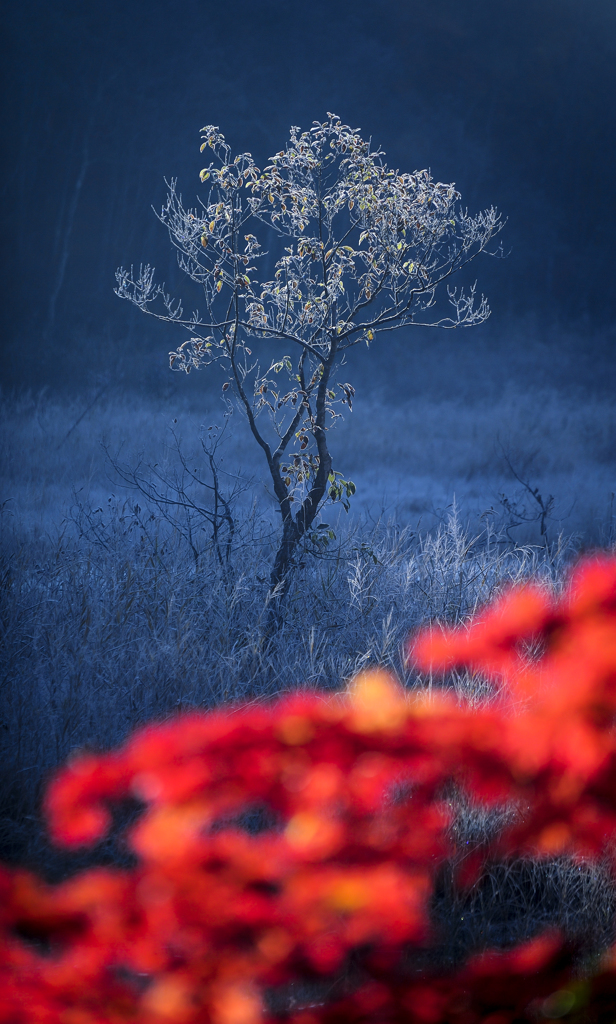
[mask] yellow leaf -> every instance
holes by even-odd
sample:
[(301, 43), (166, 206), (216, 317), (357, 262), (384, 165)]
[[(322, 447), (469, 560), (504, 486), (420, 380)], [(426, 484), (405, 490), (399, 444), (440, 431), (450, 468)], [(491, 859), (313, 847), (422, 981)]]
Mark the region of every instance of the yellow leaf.
[(257, 991), (252, 989), (249, 985), (228, 984), (221, 987), (212, 1000), (211, 1019), (215, 1024), (259, 1024), (263, 1016), (261, 1000)]
[(360, 878), (348, 878), (336, 881), (330, 890), (328, 902), (337, 910), (345, 912), (353, 912), (367, 905), (370, 901), (370, 893), (369, 884)]
[(280, 722), (276, 729), (276, 733), (283, 742), (292, 746), (305, 744), (314, 736), (314, 729), (312, 724), (308, 718), (300, 715), (287, 715)]
[(155, 1016), (160, 1021), (179, 1022), (187, 1019), (192, 1016), (193, 999), (190, 985), (186, 980), (169, 976), (164, 976), (149, 988), (143, 999), (143, 1006), (146, 1012)]
[(366, 733), (374, 731), (395, 731), (402, 726), (407, 716), (407, 706), (402, 689), (391, 675), (381, 668), (360, 673), (351, 683), (348, 690), (352, 708), (352, 721), (351, 728), (360, 733)]
[(291, 818), (285, 831), (286, 840), (292, 848), (299, 852), (307, 859), (318, 860), (331, 856), (340, 846), (344, 840), (344, 831), (338, 822), (326, 819), (308, 811), (304, 811), (296, 814)]

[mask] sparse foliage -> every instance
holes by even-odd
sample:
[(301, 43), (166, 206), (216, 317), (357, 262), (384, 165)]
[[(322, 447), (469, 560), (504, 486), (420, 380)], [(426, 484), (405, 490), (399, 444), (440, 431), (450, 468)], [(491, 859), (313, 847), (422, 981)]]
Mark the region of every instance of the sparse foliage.
[[(460, 206), (460, 195), (452, 184), (436, 183), (428, 170), (405, 174), (387, 167), (383, 153), (332, 114), (305, 133), (293, 126), (288, 144), (260, 171), (249, 152), (234, 156), (217, 127), (205, 126), (201, 150), (208, 149), (214, 157), (200, 173), (208, 192), (195, 208), (185, 207), (173, 179), (160, 217), (177, 251), (179, 266), (202, 290), (203, 308), (187, 316), (181, 302), (155, 282), (153, 267), (143, 265), (138, 272), (118, 270), (116, 293), (152, 315), (187, 329), (191, 337), (170, 354), (171, 368), (187, 372), (216, 363), (226, 375), (221, 389), (234, 397), (266, 459), (282, 522), (282, 534), (270, 579), (272, 609), (277, 609), (286, 591), (294, 554), (327, 500), (347, 503), (356, 487), (333, 467), (327, 432), (345, 407), (351, 410), (355, 389), (341, 374), (347, 351), (364, 341), (368, 346), (378, 334), (416, 323), (448, 329), (479, 324), (489, 316), (487, 300), (450, 284), (452, 277), (488, 247), (503, 225), (493, 207), (473, 217)], [(281, 244), (272, 279), (263, 274), (270, 255), (256, 234)], [(449, 310), (436, 309), (440, 284), (445, 286)]]

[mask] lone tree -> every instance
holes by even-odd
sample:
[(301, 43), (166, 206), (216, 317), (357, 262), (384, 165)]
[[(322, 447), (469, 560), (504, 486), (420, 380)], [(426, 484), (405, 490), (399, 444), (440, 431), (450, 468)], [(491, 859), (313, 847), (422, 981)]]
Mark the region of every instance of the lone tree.
[[(156, 318), (183, 326), (191, 335), (170, 357), (170, 368), (187, 372), (218, 362), (227, 376), (222, 390), (233, 394), (265, 456), (282, 520), (281, 536), (270, 577), (271, 606), (278, 615), (298, 546), (303, 539), (318, 547), (328, 536), (313, 529), (320, 509), (326, 500), (347, 502), (355, 487), (333, 468), (327, 431), (344, 406), (352, 408), (354, 386), (337, 378), (348, 350), (364, 341), (369, 346), (377, 334), (415, 324), (446, 328), (479, 325), (491, 312), (483, 295), (476, 303), (475, 285), (468, 292), (450, 285), (450, 279), (488, 246), (503, 224), (493, 207), (472, 218), (462, 207), (454, 185), (435, 182), (427, 170), (405, 173), (387, 168), (383, 153), (330, 113), (327, 120), (304, 132), (292, 126), (288, 144), (260, 171), (249, 152), (235, 156), (216, 126), (202, 128), (202, 151), (209, 148), (214, 158), (199, 174), (208, 191), (195, 208), (186, 208), (173, 180), (159, 219), (167, 227), (181, 270), (202, 289), (203, 310), (186, 317), (182, 303), (154, 281), (154, 268), (142, 265), (138, 275), (119, 269), (116, 293)], [(281, 240), (272, 280), (263, 280), (259, 265), (272, 266), (263, 247), (263, 225), (269, 239)], [(437, 289), (446, 281), (448, 308), (436, 315)], [(263, 363), (263, 342), (276, 342), (276, 357)]]

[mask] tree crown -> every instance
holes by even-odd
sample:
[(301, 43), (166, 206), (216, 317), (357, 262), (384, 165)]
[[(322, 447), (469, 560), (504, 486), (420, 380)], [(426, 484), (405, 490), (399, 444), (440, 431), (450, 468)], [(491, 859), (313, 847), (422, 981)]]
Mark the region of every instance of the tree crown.
[[(260, 171), (249, 152), (234, 156), (219, 128), (209, 125), (202, 129), (202, 147), (213, 157), (199, 175), (208, 190), (196, 207), (186, 209), (173, 179), (160, 217), (177, 251), (179, 266), (202, 290), (205, 307), (186, 318), (182, 304), (154, 282), (153, 268), (144, 266), (138, 275), (119, 269), (117, 294), (158, 317), (182, 325), (192, 336), (169, 355), (172, 369), (188, 371), (216, 362), (229, 374), (222, 390), (232, 389), (249, 420), (252, 431), (267, 457), (284, 518), (300, 484), (304, 492), (321, 467), (329, 484), (329, 497), (344, 497), (327, 452), (324, 433), (341, 403), (351, 408), (354, 388), (334, 378), (347, 350), (363, 340), (369, 345), (377, 334), (415, 323), (448, 328), (477, 325), (490, 315), (486, 298), (451, 286), (449, 279), (489, 246), (503, 222), (493, 207), (473, 217), (460, 205), (460, 195), (453, 184), (436, 183), (427, 169), (405, 174), (387, 167), (382, 152), (331, 113), (305, 133), (292, 126), (288, 144)], [(283, 349), (263, 366), (249, 345), (271, 339)], [(430, 318), (440, 285), (446, 283), (449, 312)], [(262, 411), (268, 411), (275, 438), (273, 446), (256, 422)], [(273, 264), (263, 239), (280, 247), (270, 279), (264, 271)], [(287, 465), (278, 465), (285, 452)], [(294, 442), (299, 450), (287, 452)]]

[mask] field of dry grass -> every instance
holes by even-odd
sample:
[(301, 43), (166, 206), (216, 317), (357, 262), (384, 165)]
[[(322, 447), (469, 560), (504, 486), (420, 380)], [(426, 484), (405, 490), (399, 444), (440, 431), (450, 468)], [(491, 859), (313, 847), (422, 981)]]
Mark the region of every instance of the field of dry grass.
[[(499, 400), (501, 427), (494, 431), (495, 410), (447, 402), (415, 402), (406, 409), (358, 405), (352, 419), (338, 427), (333, 447), (341, 469), (358, 484), (357, 500), (349, 516), (332, 508), (322, 515), (335, 534), (319, 552), (304, 550), (295, 571), (282, 627), (270, 645), (263, 642), (269, 567), (276, 531), (267, 489), (238, 420), (219, 450), (222, 491), (230, 495), (235, 528), (230, 549), (218, 558), (209, 523), (198, 510), (206, 506), (205, 490), (185, 476), (186, 466), (207, 478), (198, 432), (215, 420), (168, 401), (99, 400), (88, 410), (88, 398), (63, 405), (44, 398), (24, 398), (3, 404), (2, 674), (0, 859), (30, 864), (57, 878), (73, 868), (47, 845), (39, 820), (40, 796), (47, 778), (75, 749), (107, 749), (121, 742), (135, 725), (192, 707), (209, 708), (223, 703), (264, 699), (300, 686), (335, 691), (366, 664), (388, 664), (409, 688), (429, 684), (406, 667), (403, 650), (409, 633), (424, 621), (463, 621), (507, 583), (535, 575), (556, 588), (580, 547), (614, 543), (614, 414), (607, 404), (586, 402), (567, 410), (557, 394), (511, 395)], [(434, 908), (435, 920), (454, 921), (443, 955), (454, 959), (483, 943), (508, 943), (550, 921), (591, 934), (590, 945), (601, 945), (612, 928), (614, 896), (606, 875), (599, 869), (555, 861), (548, 865), (496, 866), (486, 888), (463, 898), (444, 876)], [(141, 481), (154, 480), (172, 504), (150, 500), (118, 478), (117, 468), (134, 469), (141, 459)], [(451, 678), (462, 699), (489, 699), (481, 679)], [(456, 827), (485, 836), (486, 823), (460, 804)], [(545, 500), (554, 493), (543, 535), (535, 489)], [(188, 510), (172, 503), (180, 480), (193, 502)], [(95, 852), (100, 861), (123, 857), (113, 844)], [(186, 463), (179, 463), (174, 434)]]

